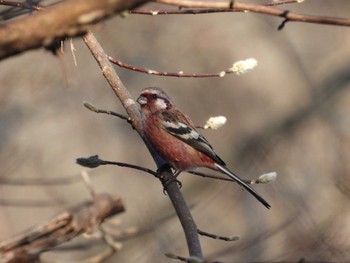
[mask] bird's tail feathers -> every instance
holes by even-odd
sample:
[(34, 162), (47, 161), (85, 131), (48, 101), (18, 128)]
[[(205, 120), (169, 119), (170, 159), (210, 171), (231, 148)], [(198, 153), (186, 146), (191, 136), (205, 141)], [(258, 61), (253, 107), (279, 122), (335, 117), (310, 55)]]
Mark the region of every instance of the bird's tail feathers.
[(271, 207), (269, 203), (256, 192), (251, 186), (246, 183), (240, 178), (226, 167), (219, 164), (215, 164), (218, 170), (221, 172), (225, 174), (236, 182), (243, 187), (268, 209)]

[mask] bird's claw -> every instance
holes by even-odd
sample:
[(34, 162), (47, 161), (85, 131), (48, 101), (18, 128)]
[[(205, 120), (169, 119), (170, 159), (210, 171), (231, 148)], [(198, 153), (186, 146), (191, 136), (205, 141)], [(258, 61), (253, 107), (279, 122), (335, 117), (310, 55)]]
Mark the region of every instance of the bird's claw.
[(168, 187), (171, 183), (176, 182), (179, 188), (181, 189), (182, 188), (182, 184), (179, 180), (178, 181), (176, 176), (172, 176), (172, 177), (168, 179), (164, 179), (162, 182), (163, 186), (163, 192), (166, 196), (167, 194), (166, 192)]

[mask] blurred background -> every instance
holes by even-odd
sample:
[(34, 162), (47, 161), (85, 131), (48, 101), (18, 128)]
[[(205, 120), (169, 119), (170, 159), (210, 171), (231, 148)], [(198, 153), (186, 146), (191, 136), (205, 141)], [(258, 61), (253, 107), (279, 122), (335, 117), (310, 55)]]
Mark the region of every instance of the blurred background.
[[(203, 178), (184, 173), (179, 178), (183, 185), (182, 190), (200, 230), (221, 235), (240, 235), (240, 241), (226, 242), (201, 237), (205, 259), (227, 262), (297, 261), (303, 258), (309, 261), (344, 262), (350, 260), (349, 246), (350, 224), (350, 89), (350, 28), (291, 22), (287, 23), (282, 31), (277, 31), (282, 19), (251, 13), (218, 13), (220, 14), (149, 16), (135, 15), (117, 16), (99, 25), (94, 34), (108, 54), (126, 63), (162, 71), (193, 73), (215, 73), (227, 69), (235, 61), (252, 57), (258, 61), (258, 67), (245, 75), (228, 75), (223, 78), (177, 78), (152, 76), (115, 67), (117, 72), (135, 99), (144, 86), (161, 86), (185, 113), (198, 125), (204, 124), (209, 116), (224, 115), (228, 120), (227, 125), (216, 131), (207, 130), (202, 132), (230, 168), (246, 179), (253, 179), (266, 172), (275, 171), (279, 174), (277, 181), (266, 185), (256, 185), (255, 189), (273, 206), (269, 211), (235, 184)], [(75, 49), (76, 67), (67, 40), (64, 57), (60, 59), (43, 49), (32, 51), (0, 61), (0, 240), (6, 239), (50, 218), (69, 207), (91, 197), (79, 176), (83, 168), (74, 163), (76, 158), (97, 154), (103, 159), (129, 163), (156, 169), (154, 162), (141, 140), (125, 121), (106, 115), (93, 113), (83, 108), (82, 101), (88, 101), (101, 108), (126, 113), (103, 77), (98, 66), (81, 39), (77, 38), (73, 40)], [(122, 249), (105, 262), (171, 262), (163, 254), (169, 252), (184, 256), (188, 254), (183, 232), (170, 202), (158, 180), (148, 174), (120, 167), (101, 167), (88, 170), (96, 192), (107, 192), (123, 198), (127, 212), (109, 221), (120, 231), (134, 227), (148, 231), (122, 241)], [(350, 1), (310, 1), (301, 4), (286, 5), (281, 8), (305, 14), (345, 17), (349, 15)], [(78, 262), (105, 249), (105, 245), (96, 241), (89, 247), (89, 241), (79, 238), (85, 244), (83, 249), (63, 249), (43, 254), (46, 261)], [(78, 177), (71, 184), (41, 185), (30, 183), (33, 178), (53, 179)], [(143, 8), (154, 9), (167, 9), (171, 7), (149, 4)]]

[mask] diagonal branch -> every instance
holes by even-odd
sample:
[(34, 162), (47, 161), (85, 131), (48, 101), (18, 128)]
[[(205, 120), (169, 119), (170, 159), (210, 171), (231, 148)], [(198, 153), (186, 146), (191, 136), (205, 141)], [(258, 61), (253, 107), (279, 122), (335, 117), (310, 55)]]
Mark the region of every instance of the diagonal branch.
[(97, 194), (93, 201), (89, 201), (83, 202), (61, 213), (47, 222), (36, 226), (24, 233), (20, 235), (1, 242), (0, 243), (0, 262), (37, 262), (40, 253), (51, 249), (83, 233), (90, 233), (107, 218), (117, 214), (123, 212), (124, 208), (122, 200), (105, 193)]
[(113, 14), (127, 9), (131, 9), (146, 2), (145, 0), (101, 0), (97, 1), (93, 0), (67, 0), (56, 5), (45, 8), (45, 10), (16, 20), (8, 23), (0, 27), (0, 59), (8, 57), (12, 55), (18, 54), (24, 51), (41, 47), (48, 47), (52, 45), (59, 39), (63, 39), (67, 37), (79, 36), (85, 33), (94, 25), (100, 21), (109, 17)]
[(91, 32), (89, 32), (84, 36), (84, 40), (102, 70), (102, 72), (106, 79), (126, 110), (131, 119), (131, 123), (133, 127), (139, 134), (148, 148), (158, 167), (163, 167), (160, 172), (161, 176), (160, 177), (163, 185), (167, 184), (166, 191), (176, 211), (178, 217), (184, 230), (190, 256), (198, 258), (202, 260), (203, 258), (202, 252), (196, 225), (193, 219), (188, 206), (175, 180), (171, 181), (173, 177), (170, 168), (164, 168), (164, 162), (155, 152), (145, 138), (143, 132), (139, 107), (132, 98), (130, 94), (121, 81), (107, 57), (104, 51)]

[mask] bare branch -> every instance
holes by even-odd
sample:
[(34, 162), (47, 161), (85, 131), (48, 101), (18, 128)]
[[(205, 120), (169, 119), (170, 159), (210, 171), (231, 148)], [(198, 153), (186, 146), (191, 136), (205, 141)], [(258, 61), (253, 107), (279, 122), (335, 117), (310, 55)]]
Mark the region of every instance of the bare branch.
[(138, 170), (143, 171), (152, 175), (159, 178), (160, 177), (159, 173), (147, 168), (131, 164), (120, 162), (110, 161), (106, 161), (101, 159), (100, 160), (98, 155), (94, 155), (87, 158), (79, 158), (76, 160), (79, 165), (90, 168), (95, 168), (101, 165), (116, 165), (118, 166), (130, 168)]
[[(250, 180), (242, 179), (246, 184), (265, 184), (270, 183), (276, 180), (277, 176), (277, 173), (275, 172), (270, 172), (260, 175), (258, 178)], [(225, 181), (236, 182), (230, 178), (226, 177), (224, 177), (221, 175), (213, 175), (197, 171), (187, 171), (188, 173), (200, 176), (205, 178), (209, 178), (219, 180)]]
[(47, 7), (44, 11), (12, 21), (0, 27), (0, 59), (2, 59), (20, 53), (24, 51), (41, 47), (50, 47), (59, 39), (65, 39), (66, 37), (79, 36), (83, 34), (93, 26), (100, 21), (107, 18), (113, 14), (127, 9), (131, 9), (147, 1), (144, 0), (134, 0), (116, 1), (102, 0), (98, 1), (92, 0), (68, 0), (53, 6)]
[(39, 11), (44, 9), (44, 7), (39, 5), (30, 4), (26, 2), (11, 1), (1, 0), (0, 1), (0, 5), (2, 5), (16, 7), (23, 9), (27, 9), (32, 10)]
[[(106, 193), (95, 195), (97, 196), (93, 201), (85, 201), (61, 213), (49, 221), (32, 228), (23, 234), (0, 243), (0, 262), (35, 262), (41, 253), (67, 241), (83, 233), (90, 233), (107, 218), (122, 212), (124, 211), (124, 206), (120, 198), (116, 198)], [(31, 259), (26, 261), (19, 261), (23, 259)]]
[[(97, 61), (102, 70), (102, 72), (106, 79), (126, 110), (131, 119), (132, 125), (144, 141), (156, 163), (158, 168), (163, 167), (164, 162), (156, 152), (152, 148), (144, 136), (142, 127), (141, 116), (139, 108), (136, 104), (116, 73), (108, 59), (104, 51), (91, 32), (90, 32), (84, 36), (84, 41)], [(203, 259), (203, 256), (200, 243), (197, 232), (197, 228), (189, 209), (182, 195), (176, 182), (174, 181), (167, 185), (166, 191), (175, 209), (184, 230), (190, 255)], [(159, 177), (163, 184), (167, 181), (170, 181), (173, 176), (169, 167), (161, 170)]]
[(225, 237), (226, 236), (221, 236), (213, 234), (203, 231), (199, 229), (197, 230), (200, 235), (208, 237), (219, 240), (228, 241), (236, 241), (240, 239), (240, 237), (236, 235), (229, 236)]
[(114, 58), (110, 56), (108, 56), (109, 61), (123, 68), (147, 74), (160, 76), (175, 77), (199, 78), (210, 77), (223, 77), (227, 74), (237, 73), (231, 70), (231, 68), (226, 69), (222, 71), (215, 73), (203, 73), (199, 74), (193, 73), (185, 73), (181, 71), (177, 72), (164, 72), (135, 66), (128, 64), (125, 63)]
[[(169, 10), (148, 10), (144, 9), (130, 10), (129, 13), (131, 14), (150, 15), (154, 16), (159, 15), (188, 14), (206, 14), (213, 13), (234, 12), (243, 12), (242, 10), (238, 10), (230, 8), (231, 9), (191, 9)], [(279, 5), (288, 4), (299, 3), (299, 0), (282, 0), (278, 1), (274, 1), (267, 3), (260, 4), (263, 6), (275, 6)]]
[(303, 1), (297, 0), (274, 0), (276, 1), (272, 1), (267, 3), (261, 4), (264, 6), (275, 6), (289, 4), (299, 3), (303, 3), (304, 0)]
[(86, 187), (89, 192), (91, 197), (93, 198), (91, 199), (95, 199), (97, 196), (97, 194), (91, 182), (91, 180), (88, 174), (84, 169), (81, 173), (81, 176)]
[(107, 110), (100, 109), (96, 107), (92, 104), (89, 102), (83, 102), (83, 105), (88, 109), (96, 113), (102, 113), (118, 117), (122, 119), (127, 121), (127, 122), (131, 123), (131, 118), (127, 116), (111, 111)]
[(227, 9), (234, 9), (235, 11), (250, 12), (264, 14), (268, 15), (281, 17), (289, 21), (294, 21), (299, 22), (321, 24), (343, 26), (350, 26), (350, 18), (340, 18), (323, 16), (319, 16), (305, 15), (291, 12), (286, 10), (282, 10), (266, 6), (255, 4), (246, 3), (242, 3), (235, 1), (231, 7), (230, 1), (204, 1), (182, 0), (154, 0), (158, 3), (189, 8), (204, 8)]
[(64, 176), (56, 178), (47, 178), (43, 177), (33, 178), (18, 178), (4, 177), (0, 178), (0, 184), (7, 185), (21, 186), (38, 185), (44, 185), (49, 186), (53, 185), (53, 186), (70, 184), (78, 182), (81, 182), (81, 178), (79, 174), (75, 175), (69, 176)]
[(14, 200), (4, 199), (0, 199), (0, 206), (5, 206), (24, 207), (46, 207), (51, 206), (49, 207), (55, 206), (62, 205), (62, 201), (56, 200), (51, 200), (53, 201), (47, 200), (34, 200), (22, 199)]

